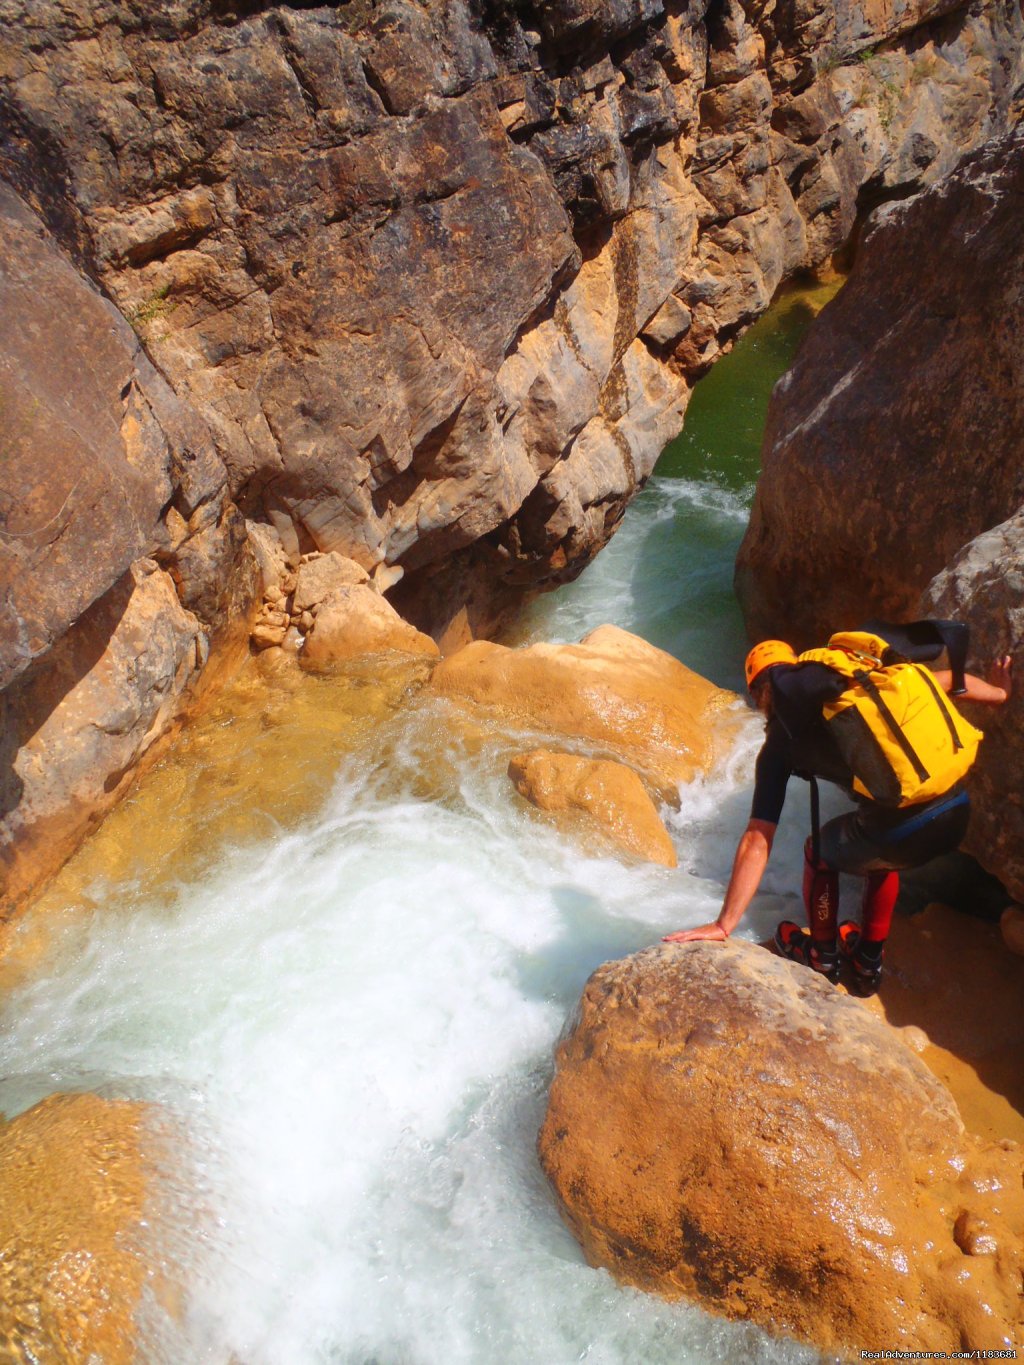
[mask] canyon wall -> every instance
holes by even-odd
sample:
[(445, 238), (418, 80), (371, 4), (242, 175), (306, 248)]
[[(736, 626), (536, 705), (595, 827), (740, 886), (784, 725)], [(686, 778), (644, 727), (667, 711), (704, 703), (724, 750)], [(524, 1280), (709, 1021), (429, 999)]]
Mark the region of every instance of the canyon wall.
[(2, 459), (0, 562), (0, 720), (0, 852), (5, 902), (13, 903), (73, 851), (82, 834), (120, 797), (142, 757), (212, 680), (210, 661), (224, 666), (247, 644), (247, 616), (259, 586), (243, 518), (228, 496), (226, 472), (195, 409), (176, 396), (149, 360), (123, 316), (66, 260), (34, 213), (7, 187), (0, 184), (0, 309), (6, 326), (0, 356), (0, 452)]
[[(357, 562), (410, 620), (448, 645), (485, 632), (521, 593), (573, 578), (606, 541), (681, 419), (693, 384), (795, 271), (820, 266), (848, 241), (865, 209), (933, 182), (1020, 113), (1022, 19), (1017, 5), (930, 0), (905, 4), (646, 0), (353, 0), (341, 5), (266, 5), (254, 0), (180, 0), (155, 8), (135, 0), (0, 0), (0, 172), (10, 187), (5, 209), (66, 292), (31, 285), (13, 228), (0, 246), (7, 288), (23, 290), (24, 323), (2, 343), (23, 435), (5, 437), (2, 633), (10, 664), (1, 846), (9, 863), (8, 902), (58, 858), (128, 779), (137, 758), (189, 703), (209, 651), (259, 596), (242, 522), (270, 527), (286, 560), (333, 550)], [(150, 676), (114, 646), (142, 601), (148, 643), (167, 638)], [(69, 736), (105, 735), (90, 759)], [(119, 680), (108, 688), (78, 687), (100, 669)], [(68, 417), (96, 409), (103, 433)]]
[[(846, 287), (813, 326), (793, 367), (775, 389), (765, 436), (762, 475), (737, 569), (737, 584), (752, 636), (783, 635), (804, 646), (871, 616), (900, 620), (927, 614), (964, 619), (972, 626), (972, 669), (983, 674), (990, 660), (1009, 652), (1017, 660), (1017, 692), (1004, 708), (974, 708), (971, 718), (987, 731), (972, 782), (975, 808), (967, 844), (1019, 900), (1024, 898), (1024, 687), (1024, 311), (1024, 124), (974, 154), (949, 178), (915, 199), (880, 211)], [(928, 243), (928, 269), (922, 271), (922, 243)]]

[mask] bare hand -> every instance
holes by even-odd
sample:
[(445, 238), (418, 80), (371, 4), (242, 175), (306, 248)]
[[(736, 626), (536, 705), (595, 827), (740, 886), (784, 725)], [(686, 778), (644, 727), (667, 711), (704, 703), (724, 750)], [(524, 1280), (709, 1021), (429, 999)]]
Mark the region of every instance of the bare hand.
[(728, 936), (718, 921), (692, 929), (674, 932), (663, 937), (662, 942), (681, 943), (704, 940), (711, 941), (724, 941)]
[(1012, 676), (1013, 660), (1012, 655), (1007, 654), (993, 662), (989, 672), (988, 680), (990, 684), (1003, 690), (1007, 700), (1012, 694)]

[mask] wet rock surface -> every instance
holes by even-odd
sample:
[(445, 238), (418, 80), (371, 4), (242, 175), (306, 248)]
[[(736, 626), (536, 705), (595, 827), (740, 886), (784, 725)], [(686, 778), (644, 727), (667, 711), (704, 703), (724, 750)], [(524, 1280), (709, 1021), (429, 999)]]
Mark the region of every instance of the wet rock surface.
[(578, 644), (557, 645), (539, 644), (516, 650), (481, 640), (442, 660), (432, 674), (427, 690), (492, 710), (548, 736), (557, 736), (586, 747), (590, 756), (617, 757), (638, 771), (667, 799), (677, 799), (679, 785), (708, 770), (727, 749), (735, 734), (727, 713), (737, 700), (734, 694), (718, 688), (664, 652), (618, 627), (607, 625), (587, 634)]
[(581, 815), (584, 830), (592, 835), (600, 835), (631, 856), (672, 867), (678, 864), (671, 838), (639, 776), (624, 764), (541, 750), (515, 756), (509, 764), (509, 776), (519, 794), (544, 812)]
[(998, 923), (984, 921), (941, 904), (941, 893), (923, 912), (910, 915), (896, 913), (887, 945), (882, 990), (865, 1004), (901, 1031), (915, 1030), (924, 1044), (920, 1056), (952, 1093), (967, 1130), (982, 1137), (1024, 1142), (1024, 1071), (1019, 1064), (1024, 1051), (1024, 1023), (1018, 1003), (1024, 990), (1024, 962), (1007, 947)]
[(438, 657), (438, 648), (435, 642), (402, 618), (386, 600), (370, 587), (358, 584), (332, 590), (320, 604), (301, 651), (303, 666), (320, 667), (365, 655), (392, 651)]
[(1020, 1150), (1014, 1143), (980, 1144), (966, 1135), (950, 1094), (903, 1042), (869, 1010), (825, 981), (750, 944), (731, 942), (652, 949), (595, 971), (556, 1051), (556, 1073), (538, 1149), (565, 1216), (590, 1260), (629, 1283), (671, 1296), (687, 1295), (728, 1316), (745, 1317), (843, 1353), (883, 1339), (893, 1349), (984, 1349), (1019, 1338), (1024, 1219)]
[[(978, 152), (947, 180), (912, 201), (885, 209), (866, 241), (849, 282), (812, 327), (796, 362), (773, 395), (763, 450), (763, 471), (737, 569), (737, 585), (752, 636), (782, 635), (803, 646), (871, 616), (898, 620), (926, 614), (964, 619), (972, 625), (972, 668), (982, 673), (991, 659), (1010, 652), (1024, 671), (1024, 466), (1014, 453), (1024, 442), (1024, 354), (1016, 321), (1024, 307), (1024, 127)], [(1021, 689), (1005, 708), (976, 708), (971, 718), (988, 736), (972, 779), (975, 809), (968, 847), (1020, 897), (1024, 894), (1021, 717), (1024, 700)], [(936, 270), (921, 273), (921, 244), (935, 243)]]
[(141, 1252), (152, 1189), (146, 1136), (147, 1106), (137, 1102), (109, 1101), (90, 1094), (55, 1094), (0, 1128), (0, 1357), (10, 1361), (101, 1361), (106, 1365), (129, 1365), (138, 1358), (136, 1313), (144, 1286), (155, 1279)]

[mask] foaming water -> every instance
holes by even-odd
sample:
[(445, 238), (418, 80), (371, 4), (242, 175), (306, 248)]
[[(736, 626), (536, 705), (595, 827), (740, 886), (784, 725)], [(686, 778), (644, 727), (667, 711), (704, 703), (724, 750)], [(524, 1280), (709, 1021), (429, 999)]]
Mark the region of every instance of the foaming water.
[[(150, 1323), (152, 1359), (263, 1362), (661, 1360), (798, 1359), (797, 1348), (615, 1286), (606, 1274), (589, 1269), (559, 1220), (534, 1155), (556, 1035), (590, 971), (601, 961), (647, 945), (667, 929), (713, 916), (721, 895), (722, 839), (758, 739), (756, 722), (744, 734), (728, 772), (684, 792), (673, 822), (686, 868), (678, 872), (583, 855), (511, 793), (504, 767), (524, 735), (479, 736), (443, 703), (409, 697), (340, 763), (328, 800), (298, 829), (230, 843), (191, 880), (137, 879), (128, 895), (94, 889), (88, 912), (67, 913), (49, 937), (44, 972), (17, 988), (4, 1008), (0, 1070), (19, 1073), (21, 1106), (50, 1090), (102, 1085), (107, 1093), (159, 1100), (184, 1117), (197, 1147), (189, 1161), (205, 1178), (197, 1237), (190, 1250), (184, 1323)], [(433, 775), (428, 796), (414, 794), (426, 767)], [(223, 779), (244, 777), (244, 753)]]
[[(675, 870), (587, 854), (515, 795), (505, 773), (510, 755), (537, 742), (420, 692), (422, 664), (386, 672), (314, 679), (291, 672), (242, 679), (120, 806), (20, 925), (0, 966), (0, 1106), (9, 1116), (53, 1091), (80, 1089), (161, 1102), (190, 1137), (154, 1225), (152, 1253), (183, 1288), (175, 1313), (148, 1301), (140, 1327), (141, 1357), (154, 1365), (260, 1365), (623, 1362), (804, 1361), (814, 1352), (618, 1286), (588, 1266), (560, 1220), (535, 1155), (556, 1037), (594, 966), (715, 916), (747, 805), (760, 724), (750, 715), (724, 769), (681, 790), (679, 809), (664, 812), (680, 856)], [(570, 639), (606, 619), (639, 631), (706, 673), (736, 668), (714, 632), (730, 630), (720, 563), (743, 530), (749, 489), (693, 471), (656, 476), (594, 568), (557, 603), (547, 637)], [(749, 937), (765, 937), (778, 915), (795, 913), (802, 821), (784, 824)], [(682, 527), (699, 540), (674, 575), (664, 573)]]

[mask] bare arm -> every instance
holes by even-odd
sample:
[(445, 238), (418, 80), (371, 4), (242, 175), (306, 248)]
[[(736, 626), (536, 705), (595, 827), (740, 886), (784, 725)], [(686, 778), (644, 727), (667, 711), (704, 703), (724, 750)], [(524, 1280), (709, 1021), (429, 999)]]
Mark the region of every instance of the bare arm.
[(738, 924), (758, 889), (769, 857), (777, 826), (766, 821), (751, 819), (738, 844), (730, 879), (721, 910), (715, 922), (691, 930), (679, 931), (665, 936), (663, 941), (683, 943), (698, 940), (725, 940)]
[[(992, 664), (988, 682), (970, 674), (965, 675), (966, 692), (960, 695), (960, 700), (972, 701), (990, 705), (998, 705), (1004, 703), (1012, 693), (1012, 655), (1004, 655)], [(952, 685), (952, 673), (948, 670), (938, 670), (933, 674), (941, 687), (949, 693)]]

